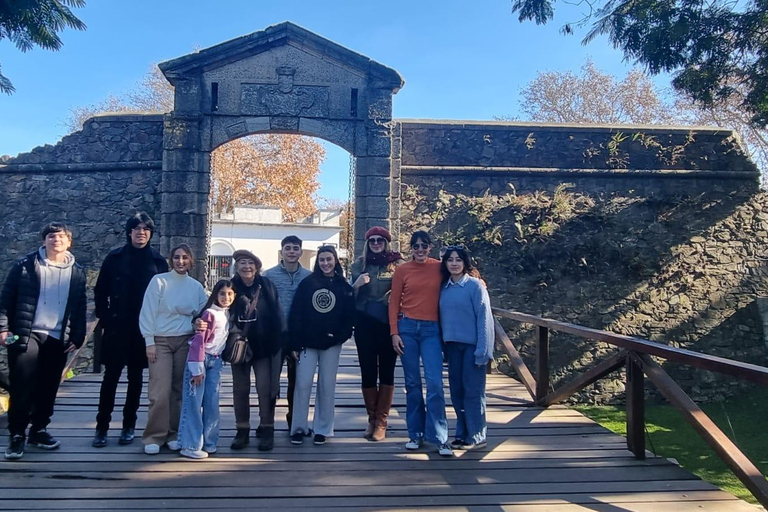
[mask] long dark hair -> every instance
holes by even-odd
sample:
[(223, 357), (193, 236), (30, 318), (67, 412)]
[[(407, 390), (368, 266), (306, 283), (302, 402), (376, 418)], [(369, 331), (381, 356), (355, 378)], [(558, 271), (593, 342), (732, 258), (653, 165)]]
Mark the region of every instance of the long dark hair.
[(203, 312), (212, 307), (215, 302), (218, 306), (217, 302), (218, 294), (223, 288), (230, 288), (234, 290), (234, 285), (232, 281), (228, 279), (221, 279), (215, 284), (211, 293), (207, 300), (205, 306), (201, 310), (196, 316), (195, 318), (200, 318)]
[(454, 245), (452, 246), (447, 246), (446, 251), (441, 261), (441, 272), (444, 284), (450, 279), (451, 275), (447, 268), (447, 261), (453, 252), (457, 253), (464, 263), (464, 274), (470, 274), (474, 268), (472, 262), (468, 249), (462, 245)]
[(324, 277), (323, 271), (320, 269), (319, 262), (319, 258), (322, 253), (326, 252), (330, 253), (334, 256), (335, 264), (334, 272), (336, 276), (344, 277), (344, 273), (337, 254), (335, 247), (329, 245), (319, 246), (317, 253), (315, 263), (313, 270), (313, 276), (316, 278), (320, 278)]

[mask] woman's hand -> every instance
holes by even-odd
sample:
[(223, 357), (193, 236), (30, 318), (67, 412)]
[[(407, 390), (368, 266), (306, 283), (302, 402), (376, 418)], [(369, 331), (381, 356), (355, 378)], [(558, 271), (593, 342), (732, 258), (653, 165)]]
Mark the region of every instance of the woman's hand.
[(157, 354), (156, 347), (155, 345), (151, 345), (146, 348), (146, 353), (148, 361), (151, 364), (156, 362), (157, 358)]
[(403, 355), (404, 351), (404, 344), (402, 338), (397, 334), (393, 334), (391, 337), (394, 351), (399, 355)]
[(208, 327), (208, 324), (200, 318), (197, 318), (194, 322), (194, 328), (195, 332), (201, 332), (205, 331)]
[(192, 376), (191, 381), (192, 384), (196, 386), (200, 386), (203, 382), (204, 378), (204, 374), (200, 374), (202, 375)]
[(354, 283), (353, 285), (353, 289), (357, 290), (370, 282), (370, 277), (369, 273), (362, 273)]

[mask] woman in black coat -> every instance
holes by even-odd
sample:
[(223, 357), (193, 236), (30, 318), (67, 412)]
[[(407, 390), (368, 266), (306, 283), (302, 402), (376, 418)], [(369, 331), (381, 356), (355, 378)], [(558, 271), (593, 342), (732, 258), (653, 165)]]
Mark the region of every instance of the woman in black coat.
[(145, 291), (152, 277), (157, 274), (168, 272), (168, 263), (158, 252), (149, 245), (154, 229), (154, 222), (145, 212), (139, 212), (128, 219), (126, 226), (127, 244), (110, 252), (102, 264), (94, 290), (95, 312), (104, 330), (101, 346), (101, 362), (106, 368), (101, 386), (96, 431), (91, 445), (98, 448), (107, 446), (107, 435), (115, 402), (116, 389), (123, 369), (127, 367), (128, 386), (123, 412), (122, 429), (118, 444), (130, 444), (134, 438), (134, 432), (143, 384), (143, 370), (147, 367), (146, 346), (140, 331), (138, 319)]

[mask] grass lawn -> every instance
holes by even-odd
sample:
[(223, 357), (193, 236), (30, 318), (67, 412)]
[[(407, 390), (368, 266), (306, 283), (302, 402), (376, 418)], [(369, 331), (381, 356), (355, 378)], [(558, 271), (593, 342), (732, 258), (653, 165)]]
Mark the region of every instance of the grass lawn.
[[(645, 416), (647, 433), (646, 448), (663, 457), (676, 459), (680, 465), (707, 481), (751, 503), (757, 503), (755, 499), (704, 441), (672, 406), (646, 404)], [(700, 405), (705, 413), (726, 433), (765, 475), (768, 470), (768, 437), (764, 421), (768, 421), (768, 390), (749, 391), (742, 396), (724, 402)], [(625, 409), (621, 407), (607, 406), (594, 407), (579, 406), (575, 408), (611, 431), (626, 435)]]

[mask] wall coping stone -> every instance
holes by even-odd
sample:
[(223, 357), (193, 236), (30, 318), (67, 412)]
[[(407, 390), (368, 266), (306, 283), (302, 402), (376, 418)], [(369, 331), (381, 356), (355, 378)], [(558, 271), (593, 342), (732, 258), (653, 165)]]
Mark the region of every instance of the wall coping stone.
[(162, 169), (162, 160), (155, 160), (151, 161), (108, 162), (84, 163), (58, 164), (54, 163), (34, 164), (0, 164), (0, 173), (37, 173), (70, 172), (85, 172), (112, 171), (116, 172), (125, 171), (131, 171), (153, 169)]
[(711, 126), (683, 126), (619, 124), (587, 124), (565, 123), (551, 123), (512, 121), (455, 120), (423, 119), (397, 119), (392, 120), (402, 125), (403, 129), (426, 128), (470, 128), (512, 131), (518, 130), (522, 131), (536, 129), (545, 129), (549, 131), (576, 131), (604, 132), (608, 133), (618, 131), (670, 134), (687, 134), (691, 132), (708, 132), (712, 134), (734, 134), (733, 130)]
[(759, 172), (751, 171), (720, 171), (698, 170), (669, 170), (647, 169), (628, 169), (538, 168), (510, 167), (476, 166), (438, 166), (400, 165), (403, 174), (414, 175), (436, 175), (470, 173), (474, 176), (487, 175), (522, 175), (527, 176), (534, 175), (557, 176), (617, 177), (630, 178), (642, 177), (663, 178), (695, 178), (718, 179), (736, 179), (754, 181), (759, 181)]

